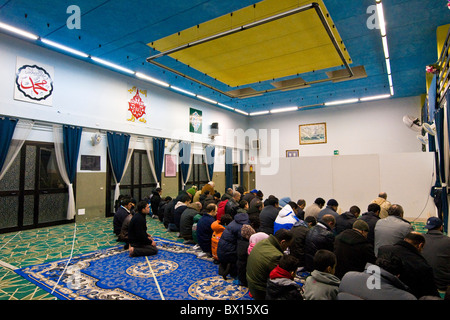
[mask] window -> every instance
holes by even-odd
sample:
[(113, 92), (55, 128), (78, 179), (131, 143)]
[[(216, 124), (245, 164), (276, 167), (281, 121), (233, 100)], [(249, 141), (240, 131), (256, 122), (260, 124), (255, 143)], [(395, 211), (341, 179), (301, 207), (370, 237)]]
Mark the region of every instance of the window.
[[(156, 182), (152, 174), (149, 163), (147, 154), (145, 150), (138, 150), (134, 149), (130, 162), (120, 182), (120, 193), (124, 195), (129, 195), (138, 202), (149, 196), (156, 186)], [(107, 180), (111, 182), (107, 185), (106, 216), (110, 216), (114, 215), (114, 202), (115, 182), (110, 164), (109, 156), (108, 155), (107, 168)]]
[[(198, 187), (196, 188), (200, 191), (203, 186), (209, 182), (207, 175), (207, 171), (206, 165), (205, 156), (200, 154), (194, 154), (193, 158), (193, 162), (190, 175), (186, 184), (186, 189), (190, 188), (194, 185)], [(179, 174), (179, 182), (180, 190), (182, 185), (181, 178), (181, 174)], [(181, 169), (178, 170), (181, 172)]]
[(68, 202), (68, 190), (59, 173), (53, 143), (26, 142), (8, 171), (0, 182), (0, 232), (9, 232), (13, 231), (66, 223), (74, 221), (66, 219)]

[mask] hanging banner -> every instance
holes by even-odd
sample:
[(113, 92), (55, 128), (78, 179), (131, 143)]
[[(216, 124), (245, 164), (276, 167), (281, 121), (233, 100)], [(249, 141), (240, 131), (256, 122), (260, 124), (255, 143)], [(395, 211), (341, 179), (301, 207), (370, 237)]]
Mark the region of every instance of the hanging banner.
[(193, 133), (197, 133), (201, 134), (202, 132), (202, 112), (203, 111), (192, 108), (190, 108), (189, 121), (189, 131)]
[(16, 64), (16, 71), (14, 91), (14, 99), (43, 105), (52, 106), (52, 102), (54, 85), (54, 68), (50, 66), (20, 57), (17, 57)]
[(128, 106), (127, 113), (127, 121), (131, 122), (140, 123), (144, 124), (147, 123), (148, 109), (149, 102), (148, 104), (147, 90), (140, 89), (136, 86), (132, 86), (132, 87), (128, 89), (127, 108)]

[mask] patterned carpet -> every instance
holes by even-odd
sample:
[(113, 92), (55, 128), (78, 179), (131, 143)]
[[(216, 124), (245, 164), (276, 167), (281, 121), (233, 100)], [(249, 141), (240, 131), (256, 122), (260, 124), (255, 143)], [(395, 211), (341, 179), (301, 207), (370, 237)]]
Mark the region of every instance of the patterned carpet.
[[(30, 230), (13, 233), (0, 234), (0, 300), (56, 300), (57, 298), (16, 273), (14, 269), (37, 265), (68, 258), (71, 254), (75, 225), (73, 224)], [(76, 224), (76, 239), (73, 251), (74, 257), (92, 252), (117, 246), (116, 238), (112, 232), (112, 217), (81, 222)], [(167, 231), (160, 222), (149, 218), (147, 222), (149, 231), (153, 236), (180, 242), (175, 233)], [(425, 232), (423, 227), (424, 223), (419, 221), (412, 223), (418, 232)]]
[[(56, 297), (43, 290), (25, 279), (11, 269), (22, 268), (33, 265), (41, 264), (69, 257), (71, 252), (75, 226), (73, 223), (67, 225), (57, 226), (4, 234), (0, 234), (0, 300), (55, 300)], [(116, 238), (112, 231), (112, 217), (110, 218), (97, 219), (76, 224), (76, 239), (73, 252), (73, 257), (98, 250), (117, 246)], [(152, 219), (148, 219), (148, 229), (155, 236), (177, 241), (176, 234), (167, 232), (160, 222)]]

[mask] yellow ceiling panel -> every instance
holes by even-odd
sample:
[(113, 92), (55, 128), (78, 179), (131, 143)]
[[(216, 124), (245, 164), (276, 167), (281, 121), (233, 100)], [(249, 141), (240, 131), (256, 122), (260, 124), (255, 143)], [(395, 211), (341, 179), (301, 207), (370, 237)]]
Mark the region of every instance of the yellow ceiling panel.
[[(309, 9), (263, 24), (196, 45), (181, 49), (168, 55), (173, 58), (232, 87), (289, 76), (342, 65), (342, 60), (332, 42), (317, 13), (314, 9)], [(298, 8), (311, 3), (310, 1), (274, 0), (265, 0), (253, 6), (247, 7), (230, 14), (212, 20), (148, 44), (159, 52), (164, 52), (222, 32), (278, 14), (294, 8)], [(322, 1), (318, 1), (339, 47), (346, 61), (351, 62), (350, 57), (344, 46)]]

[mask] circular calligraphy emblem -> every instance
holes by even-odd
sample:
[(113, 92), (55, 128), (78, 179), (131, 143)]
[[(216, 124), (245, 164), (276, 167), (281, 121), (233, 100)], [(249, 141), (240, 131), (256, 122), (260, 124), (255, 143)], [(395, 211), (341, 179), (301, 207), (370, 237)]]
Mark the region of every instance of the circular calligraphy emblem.
[(223, 277), (217, 276), (207, 278), (197, 281), (188, 288), (189, 295), (199, 300), (236, 300), (244, 296), (248, 292), (248, 288), (241, 286), (233, 284), (231, 280), (224, 280)]
[(45, 99), (51, 95), (53, 90), (53, 81), (50, 75), (44, 68), (34, 65), (24, 65), (18, 69), (16, 76), (16, 85), (19, 91), (23, 93), (27, 97), (31, 99), (39, 101)]
[[(170, 273), (174, 271), (178, 268), (178, 264), (172, 261), (166, 260), (150, 260), (150, 265), (152, 269), (155, 276), (159, 276), (164, 275)], [(153, 276), (151, 272), (149, 266), (147, 262), (142, 262), (135, 265), (129, 267), (126, 271), (127, 274), (131, 276), (145, 278), (149, 278)]]

